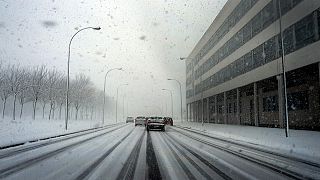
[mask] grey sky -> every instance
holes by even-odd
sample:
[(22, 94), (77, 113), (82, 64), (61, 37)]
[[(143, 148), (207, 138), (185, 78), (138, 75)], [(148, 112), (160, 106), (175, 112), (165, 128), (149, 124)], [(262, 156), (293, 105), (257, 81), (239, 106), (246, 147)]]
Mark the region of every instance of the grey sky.
[(185, 84), (185, 63), (177, 60), (179, 57), (188, 55), (227, 0), (115, 0), (111, 1), (101, 0), (80, 1), (76, 0), (9, 0), (0, 0), (0, 57), (3, 62), (18, 63), (23, 66), (40, 65), (45, 64), (50, 68), (56, 68), (64, 72), (66, 71), (67, 53), (69, 39), (75, 33), (77, 28), (89, 26), (99, 26), (103, 29), (99, 31), (86, 30), (82, 32), (73, 40), (71, 55), (71, 75), (82, 73), (90, 76), (97, 88), (102, 89), (104, 73), (110, 68), (117, 67), (123, 67), (125, 72), (113, 72), (108, 78), (108, 96), (115, 96), (115, 90), (118, 85), (127, 81), (130, 85), (124, 91), (129, 97), (129, 105), (137, 104), (129, 110), (139, 114), (138, 110), (145, 106), (157, 106), (164, 107), (164, 100), (170, 101), (168, 93), (161, 91), (161, 87), (174, 90), (175, 115), (178, 115), (179, 108), (178, 84), (165, 80), (169, 77), (176, 78)]

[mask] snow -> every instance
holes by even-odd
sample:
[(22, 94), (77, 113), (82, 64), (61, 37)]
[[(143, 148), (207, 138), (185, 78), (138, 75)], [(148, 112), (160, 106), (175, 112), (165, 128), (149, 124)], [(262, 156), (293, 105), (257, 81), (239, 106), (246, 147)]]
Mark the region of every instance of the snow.
[(99, 121), (83, 120), (70, 120), (68, 124), (68, 131), (65, 130), (65, 120), (58, 120), (38, 119), (34, 120), (30, 117), (25, 119), (13, 120), (9, 117), (4, 119), (0, 119), (0, 147), (6, 146), (19, 143), (22, 143), (47, 137), (68, 133), (91, 128), (97, 127), (101, 125)]
[(184, 127), (189, 128), (193, 130), (200, 131), (209, 135), (243, 143), (249, 145), (267, 149), (280, 153), (304, 159), (315, 162), (320, 162), (320, 143), (318, 143), (320, 138), (320, 132), (313, 131), (299, 130), (289, 130), (289, 137), (286, 139), (284, 129), (274, 128), (268, 128), (248, 126), (231, 125), (215, 124), (210, 124), (204, 123), (204, 124), (192, 122), (176, 122), (175, 125)]

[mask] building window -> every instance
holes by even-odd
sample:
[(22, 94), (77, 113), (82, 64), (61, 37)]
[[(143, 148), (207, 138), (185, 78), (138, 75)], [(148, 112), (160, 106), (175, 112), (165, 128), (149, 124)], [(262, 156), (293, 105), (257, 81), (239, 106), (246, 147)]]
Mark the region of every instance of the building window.
[(252, 37), (253, 37), (260, 32), (261, 32), (262, 28), (262, 19), (261, 12), (259, 13), (251, 20), (252, 22)]
[(263, 112), (274, 112), (278, 111), (278, 96), (271, 96), (263, 98)]
[(264, 29), (269, 26), (273, 22), (275, 18), (275, 14), (274, 10), (273, 3), (269, 3), (265, 8), (264, 7), (261, 13), (262, 19), (262, 25), (263, 29)]
[(247, 24), (242, 28), (243, 36), (243, 44), (244, 44), (250, 40), (251, 38), (251, 33), (252, 35), (251, 30), (251, 22), (251, 21), (247, 23), (249, 24)]
[(263, 51), (263, 44), (259, 46), (253, 50), (253, 69), (258, 67), (264, 64), (264, 61), (265, 55)]
[[(292, 26), (288, 28), (284, 31), (283, 35), (284, 37), (283, 36), (284, 46), (285, 54), (288, 54), (294, 51), (293, 35), (293, 26)], [(281, 45), (281, 38), (279, 38), (280, 42)]]
[(218, 114), (222, 114), (223, 110), (223, 106), (222, 105), (218, 105)]
[(230, 102), (228, 105), (228, 113), (232, 113), (232, 104)]
[(292, 0), (280, 0), (280, 4), (281, 10), (282, 15), (286, 14), (292, 7)]
[(252, 53), (250, 52), (245, 55), (244, 56), (244, 73), (249, 71), (252, 70), (253, 64), (252, 57)]
[(295, 24), (295, 29), (296, 47), (297, 49), (301, 48), (313, 42), (314, 42), (315, 33), (314, 28), (313, 14), (311, 14), (301, 20)]
[(276, 59), (276, 44), (275, 37), (272, 38), (268, 40), (268, 41), (264, 43), (264, 47), (265, 59), (266, 63), (267, 63), (275, 59)]
[(305, 110), (309, 109), (309, 102), (308, 91), (302, 91), (300, 92), (296, 92), (288, 94), (288, 110), (290, 111)]

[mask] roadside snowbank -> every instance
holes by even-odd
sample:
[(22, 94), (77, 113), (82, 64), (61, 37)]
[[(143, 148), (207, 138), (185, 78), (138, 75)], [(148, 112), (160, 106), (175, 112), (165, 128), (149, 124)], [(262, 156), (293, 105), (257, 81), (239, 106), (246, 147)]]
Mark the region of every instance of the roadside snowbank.
[(231, 125), (213, 124), (209, 124), (205, 123), (202, 127), (202, 123), (189, 122), (185, 122), (181, 123), (177, 122), (175, 125), (186, 127), (191, 129), (200, 131), (209, 135), (222, 138), (226, 138), (235, 141), (241, 141), (241, 143), (246, 143), (250, 145), (257, 146), (292, 156), (300, 157), (301, 158), (320, 163), (320, 132), (300, 130), (290, 130), (288, 139), (285, 135), (284, 129), (274, 128), (269, 128), (246, 126)]
[(65, 122), (62, 120), (50, 120), (45, 119), (33, 120), (30, 118), (26, 119), (17, 120), (5, 119), (0, 119), (0, 147), (6, 146), (14, 144), (21, 143), (29, 141), (43, 138), (58, 135), (72, 132), (92, 128), (99, 127), (100, 123), (96, 121), (84, 120), (70, 120), (68, 124), (68, 131), (65, 130)]

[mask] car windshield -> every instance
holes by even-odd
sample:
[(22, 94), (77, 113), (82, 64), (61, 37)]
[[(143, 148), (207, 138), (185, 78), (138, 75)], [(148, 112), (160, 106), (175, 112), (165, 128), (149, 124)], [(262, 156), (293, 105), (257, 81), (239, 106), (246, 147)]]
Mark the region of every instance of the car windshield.
[(67, 179), (120, 179), (166, 179), (170, 180), (205, 179), (320, 179), (320, 0), (0, 0), (0, 180)]

